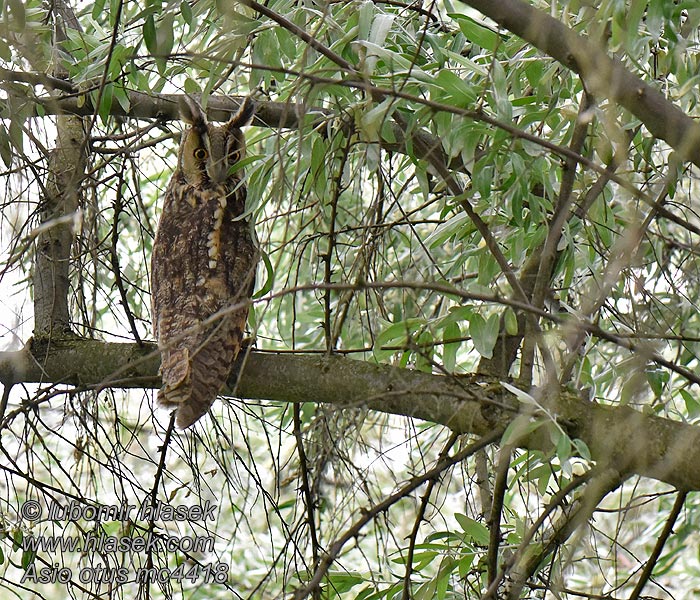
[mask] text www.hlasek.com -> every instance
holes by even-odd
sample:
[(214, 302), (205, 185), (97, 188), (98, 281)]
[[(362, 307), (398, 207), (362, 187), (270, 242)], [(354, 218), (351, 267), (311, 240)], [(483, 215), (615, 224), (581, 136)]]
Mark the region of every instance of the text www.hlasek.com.
[(114, 536), (89, 532), (82, 537), (76, 536), (24, 536), (22, 543), (23, 550), (34, 552), (76, 552), (121, 553), (150, 551), (159, 552), (214, 552), (214, 536), (185, 536), (181, 537), (150, 534), (143, 536)]

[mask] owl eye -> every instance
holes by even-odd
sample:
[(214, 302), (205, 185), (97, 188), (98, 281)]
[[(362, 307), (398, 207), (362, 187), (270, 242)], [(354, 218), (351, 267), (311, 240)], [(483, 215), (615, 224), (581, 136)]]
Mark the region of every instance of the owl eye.
[(208, 156), (207, 150), (203, 148), (196, 148), (193, 153), (194, 157), (199, 160), (205, 160)]

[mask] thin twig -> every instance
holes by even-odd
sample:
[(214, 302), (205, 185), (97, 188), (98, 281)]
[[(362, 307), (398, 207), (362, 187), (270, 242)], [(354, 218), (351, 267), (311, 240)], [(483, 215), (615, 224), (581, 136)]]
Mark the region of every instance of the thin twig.
[[(153, 535), (155, 530), (155, 522), (157, 513), (156, 508), (158, 500), (158, 489), (166, 468), (165, 463), (170, 442), (175, 426), (176, 411), (172, 411), (169, 423), (165, 433), (165, 438), (160, 449), (160, 457), (153, 484), (150, 493), (150, 514), (147, 531), (149, 535)], [(147, 568), (150, 572), (154, 565), (153, 560), (153, 550), (149, 544), (147, 554)]]
[[(429, 480), (421, 500), (412, 530), (409, 536), (408, 552), (406, 559), (406, 566), (403, 585), (402, 600), (410, 600), (412, 596), (411, 593), (411, 579), (413, 559), (418, 532), (423, 521), (433, 490), (439, 479), (439, 477)], [(448, 456), (448, 452), (454, 445), (459, 437), (457, 433), (453, 433), (445, 444), (438, 457), (438, 461), (443, 460)]]
[[(300, 403), (293, 406), (293, 433), (295, 438), (297, 453), (299, 457), (300, 473), (301, 480), (300, 489), (306, 509), (307, 517), (307, 525), (309, 529), (309, 535), (311, 539), (311, 546), (313, 561), (313, 567), (316, 568), (319, 563), (319, 549), (320, 547), (317, 534), (315, 520), (315, 500), (311, 489), (310, 480), (310, 475), (308, 467), (308, 459), (304, 447), (304, 443), (302, 434), (301, 407)], [(314, 591), (314, 598), (320, 598), (320, 588)]]
[(675, 501), (668, 518), (650, 556), (646, 563), (638, 581), (628, 600), (638, 600), (642, 591), (646, 584), (652, 577), (653, 571), (668, 539), (673, 532), (673, 528), (684, 505), (685, 500), (687, 496), (687, 491), (681, 490), (678, 494)]
[(3, 391), (2, 396), (0, 400), (0, 431), (1, 431), (5, 413), (9, 399), (9, 397), (13, 384), (11, 383), (6, 383), (3, 387)]
[(495, 581), (498, 573), (498, 564), (499, 550), (501, 539), (501, 530), (500, 526), (504, 503), (504, 499), (507, 488), (507, 477), (511, 462), (512, 449), (512, 445), (505, 445), (500, 450), (493, 490), (493, 500), (488, 525), (490, 534), (489, 539), (489, 546), (487, 556), (488, 581), (489, 585)]
[(427, 481), (440, 476), (441, 473), (470, 456), (475, 452), (498, 440), (502, 434), (502, 430), (498, 430), (479, 439), (454, 455), (440, 461), (431, 469), (419, 477), (415, 477), (395, 493), (387, 497), (382, 501), (370, 508), (362, 511), (362, 516), (342, 535), (330, 546), (313, 575), (305, 587), (297, 591), (294, 597), (295, 600), (303, 600), (315, 589), (319, 587), (328, 570), (339, 555), (342, 549), (348, 541), (358, 536), (363, 527), (378, 515), (387, 510), (394, 504), (404, 498)]
[(122, 163), (121, 168), (118, 173), (118, 177), (116, 197), (114, 205), (114, 212), (111, 236), (110, 261), (114, 275), (116, 284), (120, 297), (122, 306), (124, 310), (132, 332), (134, 339), (139, 346), (143, 346), (143, 342), (138, 332), (135, 320), (130, 308), (125, 286), (122, 278), (119, 260), (118, 244), (119, 240), (119, 218), (123, 205), (123, 201), (122, 190), (124, 182), (124, 164)]

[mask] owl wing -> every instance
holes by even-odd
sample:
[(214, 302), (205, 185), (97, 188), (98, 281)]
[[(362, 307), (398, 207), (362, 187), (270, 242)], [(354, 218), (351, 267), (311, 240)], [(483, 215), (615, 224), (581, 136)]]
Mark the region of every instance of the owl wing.
[(176, 422), (179, 428), (187, 428), (208, 411), (225, 382), (241, 346), (247, 317), (254, 275), (258, 260), (258, 252), (247, 223), (228, 214), (221, 228), (219, 255), (215, 268), (211, 268), (209, 249), (206, 242), (213, 222), (217, 201), (204, 195), (188, 206), (186, 214), (178, 214), (177, 206), (182, 206), (185, 202), (168, 202), (168, 194), (178, 194), (178, 189), (169, 189), (152, 254), (152, 290), (154, 326), (161, 353), (161, 373), (163, 385), (158, 394), (158, 403), (164, 407), (177, 409)]

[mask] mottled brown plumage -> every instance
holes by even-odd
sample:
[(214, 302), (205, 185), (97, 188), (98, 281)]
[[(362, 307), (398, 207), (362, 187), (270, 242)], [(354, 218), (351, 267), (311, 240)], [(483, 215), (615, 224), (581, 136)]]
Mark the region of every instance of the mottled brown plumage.
[(154, 243), (151, 264), (151, 281), (154, 330), (161, 354), (162, 387), (158, 393), (158, 404), (176, 410), (176, 422), (179, 428), (187, 428), (208, 411), (225, 382), (241, 346), (259, 256), (245, 209), (246, 191), (240, 170), (230, 173), (231, 167), (245, 156), (245, 140), (240, 128), (250, 123), (255, 107), (248, 98), (229, 122), (219, 127), (209, 125), (201, 108), (189, 98), (181, 106), (182, 117), (192, 125), (183, 135), (176, 169), (166, 190), (163, 209)]

